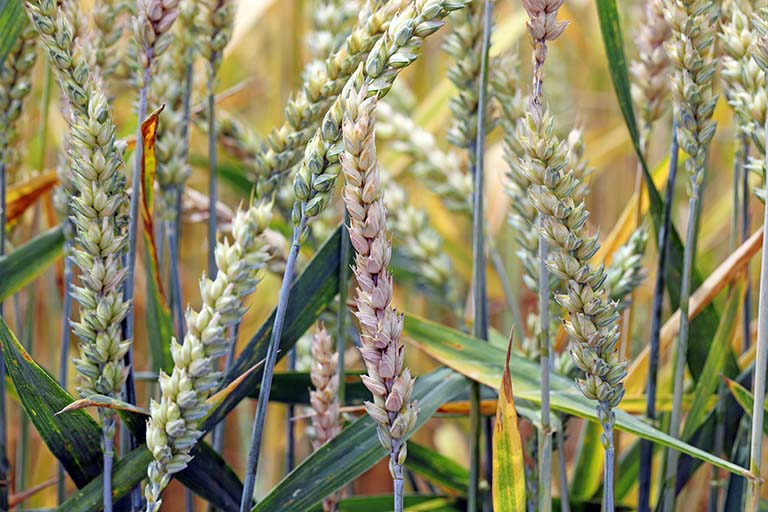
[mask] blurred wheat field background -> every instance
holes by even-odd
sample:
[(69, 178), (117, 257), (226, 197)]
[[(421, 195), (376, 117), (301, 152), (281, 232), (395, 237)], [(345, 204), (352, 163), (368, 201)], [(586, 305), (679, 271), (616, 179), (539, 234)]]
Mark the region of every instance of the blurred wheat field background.
[[(170, 335), (179, 337), (173, 274), (177, 270), (183, 306), (195, 311), (236, 303), (234, 313), (204, 319), (223, 328), (180, 332), (223, 339), (219, 352), (203, 354), (222, 370), (210, 386), (196, 373), (195, 407), (205, 412), (186, 423), (184, 435), (199, 428), (215, 448), (207, 421), (222, 410), (219, 454), (198, 451), (184, 474), (161, 464), (171, 479), (162, 496), (162, 510), (398, 510), (395, 467), (405, 471), (405, 510), (763, 510), (765, 446), (754, 445), (754, 381), (765, 387), (765, 334), (759, 326), (764, 169), (765, 76), (758, 59), (767, 44), (759, 20), (768, 21), (762, 1), (730, 0), (0, 0), (0, 99), (24, 97), (17, 122), (5, 109), (0, 152), (6, 164), (5, 256), (0, 256), (1, 333), (6, 366), (4, 415), (7, 460), (0, 510), (112, 510), (103, 496), (104, 418), (117, 417), (115, 470), (110, 478), (115, 510), (142, 510), (148, 464), (185, 459), (169, 424), (181, 377), (173, 385), (158, 379), (185, 358), (187, 376), (197, 355), (172, 355)], [(68, 20), (91, 68), (82, 86), (93, 95), (102, 92), (116, 128), (115, 140), (127, 142), (119, 178), (108, 185), (119, 190), (125, 223), (116, 212), (115, 234), (129, 235), (127, 190), (131, 188), (135, 153), (152, 170), (152, 137), (136, 142), (137, 125), (166, 102), (159, 115), (157, 179), (142, 180), (141, 201), (154, 189), (154, 242), (161, 262), (154, 269), (140, 203), (133, 298), (135, 407), (121, 390), (84, 392), (76, 326), (70, 338), (63, 395), (53, 381), (60, 380), (66, 286), (83, 285), (84, 268), (67, 282), (60, 234), (43, 235), (63, 222), (61, 207), (84, 195), (77, 183), (61, 184), (82, 157), (77, 122), (106, 123), (89, 109), (72, 108), (72, 91), (62, 91), (62, 70), (51, 65), (40, 21), (27, 22), (31, 12)], [(668, 17), (694, 12), (682, 27), (699, 38), (706, 15), (714, 32), (712, 42), (695, 51), (705, 62), (714, 62), (713, 89), (720, 94), (711, 116), (717, 127), (711, 142), (699, 136), (706, 169), (700, 189), (700, 217), (696, 221), (690, 326), (683, 386), (675, 384), (676, 350), (680, 348), (679, 302), (685, 236), (692, 215), (686, 143), (682, 144), (670, 220), (681, 237), (670, 253), (664, 294), (655, 419), (647, 419), (649, 348), (657, 299), (658, 227), (646, 183), (637, 214), (638, 156), (626, 118), (630, 82), (638, 83), (624, 66), (639, 59), (637, 39), (648, 29), (647, 7), (659, 4)], [(519, 256), (521, 232), (511, 221), (522, 197), (534, 220), (541, 212), (528, 199), (541, 154), (525, 144), (548, 139), (541, 116), (553, 115), (554, 133), (568, 150), (567, 163), (552, 175), (586, 174), (585, 223), (568, 227), (568, 236), (597, 234), (601, 246), (597, 253), (573, 257), (596, 273), (605, 262), (610, 285), (619, 249), (641, 227), (648, 241), (632, 254), (631, 269), (643, 278), (623, 284), (616, 310), (597, 318), (582, 311), (599, 304), (615, 309), (600, 280), (551, 278), (552, 436), (543, 433), (541, 346), (538, 322), (528, 322), (542, 307)], [(386, 9), (409, 15), (434, 3), (437, 14), (420, 17), (399, 54), (385, 53), (378, 78), (368, 67), (343, 72), (329, 101), (319, 102), (293, 164), (265, 163), (270, 133), (286, 121), (286, 108), (312, 76), (311, 64), (344, 47), (351, 27)], [(354, 237), (354, 197), (364, 192), (339, 191), (354, 184), (355, 164), (390, 213), (378, 240), (391, 240), (392, 307), (404, 314), (404, 361), (388, 381), (354, 346), (386, 333), (357, 320), (367, 299), (382, 322), (390, 304), (368, 299), (359, 260), (342, 261), (338, 225), (350, 225)], [(194, 48), (187, 181), (183, 183), (179, 256), (175, 263), (169, 231), (174, 215), (163, 207), (163, 138), (180, 116), (180, 96), (168, 99), (172, 85), (156, 94), (151, 86), (145, 116), (137, 118), (143, 52), (157, 59), (149, 68), (155, 86), (171, 61), (182, 68), (183, 17), (231, 9), (231, 25), (222, 12), (210, 28), (230, 35), (216, 67), (216, 50)], [(373, 399), (358, 374), (386, 383), (385, 399), (403, 367), (415, 377), (418, 415), (411, 420), (405, 376), (395, 390), (406, 396), (383, 421), (402, 416), (411, 434), (406, 459), (390, 463), (388, 442), (402, 450), (397, 433), (377, 436), (382, 424), (362, 403)], [(200, 277), (211, 273), (208, 93), (215, 93), (218, 250), (255, 283), (230, 280), (201, 292)], [(248, 453), (281, 283), (294, 281), (256, 468)], [(680, 112), (680, 97), (664, 101), (646, 148), (641, 148), (660, 197), (665, 198), (675, 112)], [(482, 229), (473, 226), (473, 170), (477, 140), (457, 146), (449, 128), (456, 123), (478, 127), (477, 93), (483, 88), (489, 96), (484, 147)], [(589, 378), (572, 351), (588, 351), (605, 383), (609, 369), (624, 370), (614, 353), (626, 360), (628, 374), (617, 379), (621, 404), (592, 399), (574, 380)], [(36, 42), (27, 95), (7, 83), (21, 28)], [(307, 391), (319, 387), (311, 371), (327, 371), (324, 398), (331, 411), (342, 405), (336, 439), (323, 446), (317, 399)], [(118, 63), (110, 74), (89, 54), (99, 44), (98, 9), (119, 9), (110, 26), (122, 28), (106, 55)], [(532, 43), (547, 45), (541, 112), (528, 99), (534, 67)], [(569, 23), (561, 35), (537, 43), (529, 24), (544, 12)], [(370, 132), (361, 143), (346, 130), (364, 131), (366, 103), (354, 104), (355, 91), (377, 99), (375, 143)], [(322, 323), (336, 348), (339, 318), (345, 318), (346, 352), (319, 355), (317, 332)], [(522, 112), (511, 117), (496, 72), (514, 74)], [(527, 169), (530, 189), (510, 198), (510, 158)], [(487, 81), (481, 72), (484, 9), (493, 8)], [(295, 272), (288, 256), (298, 218), (308, 217)], [(458, 67), (450, 39), (469, 31), (476, 46), (461, 48), (469, 68)], [(726, 66), (730, 30), (736, 25), (746, 58)], [(336, 122), (333, 142), (320, 151), (309, 138), (318, 128)], [(733, 83), (751, 82), (745, 114), (735, 114)], [(330, 401), (340, 356), (347, 401)], [(475, 96), (475, 112), (464, 120), (452, 111), (458, 99)], [(602, 435), (615, 410), (615, 465)], [(504, 393), (504, 355), (511, 349), (511, 396)], [(641, 437), (653, 442), (653, 465), (641, 461)], [(451, 81), (452, 73), (476, 73), (465, 91)], [(200, 26), (190, 33), (198, 45), (217, 47)], [(590, 300), (562, 304), (552, 294), (587, 294)], [(580, 315), (597, 324), (595, 336), (581, 336)], [(557, 200), (580, 212), (575, 187)], [(672, 63), (661, 83), (669, 95), (678, 70)], [(156, 274), (168, 302), (164, 311), (152, 287)], [(487, 310), (475, 306), (480, 282), (487, 287)], [(82, 247), (79, 224), (69, 224), (70, 243)], [(230, 335), (235, 332), (232, 373), (225, 367)], [(681, 400), (681, 424), (670, 426), (674, 400)], [(322, 174), (337, 174), (329, 190), (315, 187)], [(305, 213), (317, 194), (326, 197), (317, 215)], [(745, 169), (739, 151), (746, 139), (753, 159)], [(635, 96), (634, 113), (641, 128), (645, 101)], [(310, 192), (297, 198), (302, 172), (309, 176)], [(112, 408), (74, 402), (83, 397), (109, 401)], [(555, 227), (541, 238), (557, 254)], [(483, 266), (472, 247), (485, 237)], [(348, 269), (341, 303), (336, 298), (342, 271)], [(146, 16), (146, 47), (135, 41)], [(75, 296), (71, 320), (86, 314)], [(136, 447), (127, 445), (129, 429), (139, 429)], [(361, 199), (366, 215), (375, 215), (375, 202)], [(378, 170), (365, 167), (375, 146)], [(270, 211), (266, 233), (254, 228)], [(114, 265), (128, 252), (127, 245), (114, 253)], [(481, 429), (479, 451), (473, 451), (474, 432)], [(140, 448), (146, 440), (170, 451)], [(83, 408), (53, 415), (72, 402)], [(526, 234), (539, 244), (536, 222)], [(249, 474), (255, 472), (253, 496), (248, 495)], [(551, 215), (553, 224), (577, 217)], [(323, 23), (337, 31), (318, 35)], [(121, 144), (104, 143), (123, 156)]]

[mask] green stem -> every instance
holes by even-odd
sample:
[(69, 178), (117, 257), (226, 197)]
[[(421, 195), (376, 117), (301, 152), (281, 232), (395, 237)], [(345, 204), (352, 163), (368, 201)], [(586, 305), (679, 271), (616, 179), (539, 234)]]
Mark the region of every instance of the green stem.
[(345, 389), (344, 374), (345, 370), (344, 357), (346, 349), (346, 325), (347, 309), (346, 305), (348, 293), (349, 268), (348, 264), (351, 250), (351, 244), (347, 227), (349, 220), (349, 215), (345, 208), (343, 226), (341, 230), (340, 253), (339, 280), (339, 308), (337, 312), (337, 320), (336, 349), (338, 356), (337, 370), (338, 382), (338, 403), (342, 406), (345, 402)]
[[(477, 133), (475, 142), (470, 149), (470, 155), (473, 162), (473, 231), (472, 235), (473, 245), (473, 296), (474, 310), (473, 333), (475, 337), (487, 341), (488, 337), (488, 316), (485, 244), (484, 185), (484, 169), (488, 83), (488, 64), (491, 32), (492, 28), (492, 1), (486, 0), (484, 10), (483, 35), (480, 72), (478, 86)], [(471, 465), (469, 498), (471, 511), (477, 510), (480, 503), (479, 489), (480, 477), (480, 421), (480, 391), (479, 384), (473, 381), (471, 385), (471, 452), (474, 456)], [(488, 473), (485, 478), (490, 482), (492, 474)], [(490, 453), (486, 458), (490, 463)]]
[(113, 503), (112, 496), (112, 471), (114, 456), (113, 448), (114, 444), (113, 434), (114, 430), (114, 419), (105, 417), (103, 419), (102, 431), (103, 455), (104, 472), (103, 499), (103, 508), (104, 512), (112, 512), (112, 507)]
[(470, 482), (468, 498), (468, 512), (475, 512), (479, 510), (480, 456), (480, 425), (481, 421), (480, 406), (480, 385), (475, 381), (470, 381), (470, 473)]
[[(143, 136), (141, 126), (146, 116), (148, 91), (151, 77), (150, 69), (153, 55), (151, 49), (146, 49), (149, 65), (144, 69), (139, 97), (137, 117), (136, 142), (134, 154), (134, 162), (132, 178), (128, 233), (127, 274), (124, 286), (124, 301), (129, 305), (128, 312), (123, 324), (123, 339), (134, 340), (134, 302), (137, 234), (138, 236), (139, 197), (141, 193), (141, 168), (144, 156), (143, 151)], [(125, 384), (125, 400), (130, 404), (136, 403), (133, 361), (133, 348), (131, 344), (124, 358), (124, 365), (128, 373)], [(121, 430), (120, 442), (123, 453), (127, 453), (138, 446), (135, 438), (123, 424)], [(137, 509), (140, 501), (140, 491), (138, 485), (131, 492), (132, 511)], [(105, 472), (105, 480), (112, 476)]]
[(299, 221), (294, 227), (291, 246), (281, 286), (279, 298), (266, 358), (253, 425), (250, 448), (247, 460), (247, 469), (239, 512), (246, 512), (250, 511), (253, 496), (267, 409), (276, 359), (282, 334), (285, 319), (292, 280), (296, 266), (302, 235), (306, 229), (307, 217), (304, 211), (305, 204), (302, 203)]
[(555, 433), (557, 443), (559, 474), (560, 499), (561, 505), (561, 512), (570, 512), (571, 510), (570, 506), (568, 480), (567, 469), (567, 462), (565, 452), (565, 435), (563, 431), (566, 428), (563, 420), (563, 427)]
[(614, 500), (614, 472), (615, 456), (613, 427), (614, 423), (614, 414), (611, 409), (609, 403), (600, 401), (598, 407), (598, 417), (600, 418), (603, 429), (603, 435), (601, 440), (604, 448), (604, 469), (603, 492), (603, 512), (614, 512), (615, 507)]
[[(64, 246), (64, 271), (63, 275), (64, 287), (64, 291), (62, 301), (62, 319), (60, 345), (59, 382), (64, 390), (67, 386), (67, 380), (69, 360), (70, 338), (70, 321), (72, 305), (72, 298), (70, 292), (70, 287), (72, 280), (72, 270), (73, 264), (70, 255), (72, 240), (66, 240)], [(60, 463), (58, 464), (57, 499), (60, 506), (66, 499), (66, 486), (64, 466)]]
[(209, 168), (209, 206), (208, 229), (208, 275), (210, 279), (216, 278), (217, 268), (215, 258), (216, 235), (217, 225), (216, 213), (217, 195), (217, 155), (216, 134), (215, 111), (215, 98), (213, 93), (214, 81), (214, 76), (212, 75), (208, 82), (208, 121), (209, 125), (208, 134)]
[[(750, 469), (754, 478), (749, 482), (747, 504), (746, 510), (757, 511), (759, 506), (761, 482), (760, 473), (761, 468), (766, 376), (766, 365), (768, 361), (768, 237), (766, 233), (768, 226), (768, 199), (764, 207), (763, 237), (759, 293), (758, 322), (756, 346), (757, 345), (753, 391), (754, 395), (750, 450)], [(766, 140), (768, 140), (768, 119), (766, 119)], [(765, 161), (768, 163), (768, 153)]]
[[(689, 210), (686, 240), (684, 251), (684, 263), (681, 286), (680, 303), (680, 323), (678, 341), (674, 359), (673, 398), (669, 432), (671, 436), (679, 439), (683, 405), (684, 379), (688, 348), (689, 322), (689, 303), (691, 291), (691, 274), (693, 266), (693, 256), (695, 252), (696, 229), (699, 206), (700, 202), (699, 197), (700, 189), (699, 185), (695, 183), (689, 202)], [(676, 481), (679, 459), (679, 451), (669, 448), (667, 455), (667, 466), (664, 490), (663, 511), (668, 512), (673, 511), (676, 494)]]
[[(552, 444), (550, 393), (550, 361), (551, 343), (549, 331), (549, 308), (550, 304), (549, 273), (546, 266), (547, 256), (547, 243), (545, 237), (540, 233), (538, 250), (539, 262), (538, 291), (538, 299), (540, 330), (540, 346), (541, 404), (541, 428), (539, 432), (539, 479), (539, 511), (544, 512), (551, 512), (551, 486)], [(537, 223), (539, 230), (543, 232), (544, 224), (544, 216), (539, 212)]]

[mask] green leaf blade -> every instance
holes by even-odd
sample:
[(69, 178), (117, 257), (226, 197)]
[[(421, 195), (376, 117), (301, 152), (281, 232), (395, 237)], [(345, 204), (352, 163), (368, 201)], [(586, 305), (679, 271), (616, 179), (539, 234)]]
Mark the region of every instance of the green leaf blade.
[(6, 299), (34, 280), (61, 256), (65, 238), (62, 224), (39, 235), (5, 256), (0, 257), (0, 300)]
[[(313, 453), (288, 475), (263, 499), (251, 510), (258, 512), (281, 510), (290, 510), (294, 512), (309, 511), (326, 496), (356, 478), (386, 456), (386, 451), (380, 444), (377, 438), (375, 422), (365, 415), (346, 428), (336, 437)], [(440, 369), (428, 375), (417, 378), (414, 398), (418, 403), (420, 409), (416, 426), (411, 435), (432, 416), (438, 407), (466, 387), (466, 379), (459, 375), (446, 369)]]

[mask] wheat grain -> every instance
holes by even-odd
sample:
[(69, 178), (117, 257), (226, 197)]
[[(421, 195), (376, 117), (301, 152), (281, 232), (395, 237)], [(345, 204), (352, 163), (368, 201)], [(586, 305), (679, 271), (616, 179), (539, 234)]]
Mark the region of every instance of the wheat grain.
[[(125, 229), (127, 225), (125, 179), (120, 170), (122, 163), (122, 149), (116, 141), (112, 114), (105, 95), (98, 87), (99, 79), (93, 76), (83, 48), (74, 37), (75, 29), (65, 12), (63, 3), (51, 0), (28, 0), (25, 4), (28, 15), (39, 32), (60, 86), (68, 101), (69, 147), (69, 178), (75, 195), (71, 198), (69, 218), (76, 230), (72, 260), (81, 269), (80, 286), (72, 286), (71, 295), (80, 305), (80, 321), (71, 324), (79, 339), (80, 357), (73, 360), (80, 378), (79, 390), (82, 396), (101, 394), (120, 398), (126, 375), (123, 358), (130, 348), (131, 340), (122, 339), (121, 323), (130, 310), (130, 302), (124, 300), (122, 286), (126, 273), (122, 259), (126, 246)], [(114, 409), (99, 408), (98, 413), (102, 426), (105, 468), (109, 468), (112, 458), (112, 446), (116, 425)], [(111, 480), (105, 478), (104, 508), (111, 511)]]
[(626, 309), (629, 305), (627, 299), (630, 293), (642, 283), (646, 276), (645, 272), (642, 266), (642, 260), (648, 240), (648, 233), (646, 227), (642, 226), (632, 233), (628, 241), (617, 249), (612, 256), (611, 263), (607, 268), (605, 286), (608, 298), (618, 304), (619, 311)]

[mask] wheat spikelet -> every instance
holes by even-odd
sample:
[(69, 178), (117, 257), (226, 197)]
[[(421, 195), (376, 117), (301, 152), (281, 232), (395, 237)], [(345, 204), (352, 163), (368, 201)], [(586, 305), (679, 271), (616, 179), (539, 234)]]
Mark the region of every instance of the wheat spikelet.
[(631, 88), (631, 93), (640, 113), (641, 124), (640, 137), (641, 147), (646, 152), (653, 123), (663, 115), (670, 92), (669, 77), (670, 59), (664, 47), (665, 42), (671, 37), (671, 31), (668, 24), (664, 18), (663, 7), (663, 0), (648, 0), (645, 5), (645, 21), (640, 27), (635, 41), (638, 49), (638, 60), (633, 61), (630, 65), (630, 70), (633, 80)]
[[(339, 354), (333, 351), (334, 346), (333, 341), (325, 327), (321, 324), (314, 335), (311, 347), (312, 361), (310, 375), (312, 383), (315, 389), (310, 392), (310, 403), (314, 412), (312, 423), (315, 432), (315, 436), (312, 442), (314, 449), (317, 449), (340, 433), (342, 428), (339, 410), (338, 393), (338, 380), (337, 369)], [(323, 512), (334, 512), (341, 493), (336, 492), (324, 499), (323, 504)]]
[(349, 231), (351, 243), (356, 252), (354, 271), (357, 279), (357, 287), (355, 299), (361, 334), (361, 354), (368, 373), (361, 378), (373, 396), (373, 402), (366, 402), (366, 410), (378, 426), (377, 430), (380, 442), (390, 453), (389, 467), (395, 484), (396, 508), (398, 494), (402, 499), (403, 467), (407, 453), (405, 440), (416, 421), (417, 411), (410, 399), (414, 384), (408, 369), (403, 367), (404, 347), (400, 340), (403, 318), (390, 305), (392, 294), (392, 278), (388, 270), (391, 253), (391, 244), (386, 237), (386, 211), (382, 201), (374, 137), (376, 98), (367, 98), (367, 87), (351, 91), (345, 103), (344, 133), (344, 151), (341, 157), (345, 182), (343, 195), (350, 220)]
[(35, 63), (37, 46), (36, 40), (37, 34), (34, 27), (26, 21), (25, 25), (11, 50), (8, 53), (0, 66), (0, 121), (0, 157), (7, 170), (16, 166), (18, 158), (18, 152), (15, 146), (18, 136), (16, 125), (21, 115), (24, 102), (31, 90), (31, 71)]
[(216, 247), (217, 276), (212, 282), (204, 274), (200, 282), (200, 291), (203, 304), (198, 312), (188, 308), (186, 315), (187, 330), (182, 344), (172, 339), (171, 351), (175, 367), (170, 376), (162, 372), (160, 378), (161, 397), (159, 403), (153, 400), (150, 405), (151, 416), (147, 424), (147, 445), (154, 458), (147, 471), (148, 481), (145, 491), (148, 511), (158, 510), (161, 503), (160, 495), (174, 474), (184, 469), (191, 459), (190, 452), (203, 433), (198, 430), (200, 421), (209, 410), (208, 397), (219, 385), (222, 375), (216, 368), (216, 359), (227, 353), (231, 342), (229, 329), (241, 320), (245, 312), (243, 299), (254, 291), (260, 279), (260, 273), (268, 258), (263, 235), (271, 217), (271, 203), (257, 203), (245, 211), (239, 210), (232, 222), (233, 242), (219, 241)]

